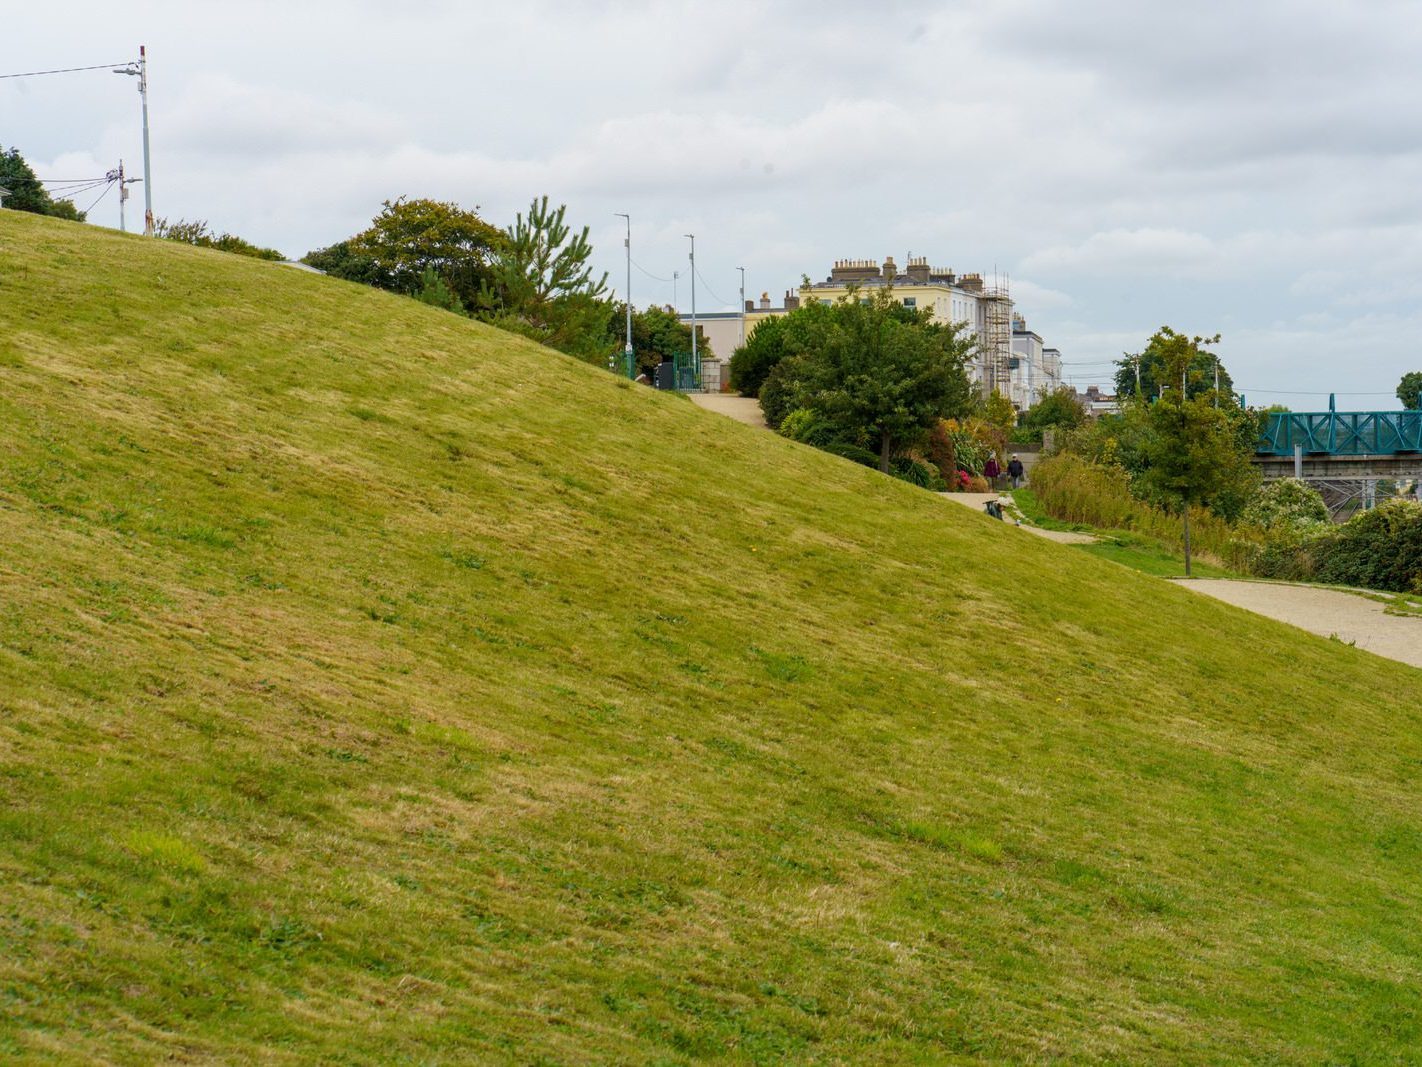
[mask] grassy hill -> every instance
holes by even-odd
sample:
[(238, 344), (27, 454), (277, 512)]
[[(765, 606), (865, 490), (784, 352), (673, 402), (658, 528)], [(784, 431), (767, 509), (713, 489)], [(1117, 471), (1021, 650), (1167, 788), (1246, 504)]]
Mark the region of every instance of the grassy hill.
[(86, 1062), (610, 1062), (919, 1060), (1409, 1062), (1422, 1042), (1422, 728), (1417, 671), (1266, 621), (998, 524), (925, 493), (412, 301), (259, 262), (0, 211), (0, 1058)]

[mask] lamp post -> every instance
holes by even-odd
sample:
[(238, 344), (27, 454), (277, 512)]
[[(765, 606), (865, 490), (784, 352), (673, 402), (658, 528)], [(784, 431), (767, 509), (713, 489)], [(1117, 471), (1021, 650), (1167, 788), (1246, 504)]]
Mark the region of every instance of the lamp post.
[(625, 367), (628, 377), (632, 377), (631, 371), (634, 367), (633, 358), (632, 329), (632, 308), (630, 291), (631, 277), (630, 242), (630, 215), (626, 213), (614, 213), (619, 217), (623, 217), (627, 228), (624, 243), (626, 251), (626, 289), (625, 293), (626, 315), (626, 329), (624, 354), (625, 360)]
[(697, 357), (697, 330), (695, 288), (696, 273), (694, 257), (694, 234), (686, 235), (690, 242), (689, 260), (690, 264), (691, 300), (692, 364), (693, 368), (698, 366)]
[(151, 176), (146, 59), (146, 46), (141, 45), (139, 61), (114, 69), (114, 73), (137, 77), (142, 109), (142, 130), (144, 167), (145, 217), (144, 234), (151, 237), (154, 232), (154, 218), (151, 194)]
[(745, 267), (737, 267), (740, 274), (740, 304), (739, 308), (740, 320), (740, 345), (743, 349), (746, 340), (745, 327)]

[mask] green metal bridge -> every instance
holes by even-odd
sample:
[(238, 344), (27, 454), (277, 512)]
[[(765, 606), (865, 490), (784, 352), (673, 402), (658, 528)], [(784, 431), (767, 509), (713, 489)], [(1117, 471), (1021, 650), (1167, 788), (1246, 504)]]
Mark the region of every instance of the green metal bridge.
[(1336, 412), (1332, 398), (1327, 412), (1285, 412), (1269, 414), (1262, 430), (1254, 460), (1265, 480), (1292, 478), (1308, 481), (1322, 492), (1332, 514), (1342, 517), (1357, 507), (1369, 508), (1375, 504), (1378, 482), (1412, 483), (1414, 493), (1422, 486), (1422, 411)]
[(1422, 411), (1340, 412), (1331, 409), (1327, 412), (1270, 414), (1256, 450), (1262, 455), (1293, 456), (1300, 452), (1307, 456), (1364, 456), (1379, 457), (1422, 452)]

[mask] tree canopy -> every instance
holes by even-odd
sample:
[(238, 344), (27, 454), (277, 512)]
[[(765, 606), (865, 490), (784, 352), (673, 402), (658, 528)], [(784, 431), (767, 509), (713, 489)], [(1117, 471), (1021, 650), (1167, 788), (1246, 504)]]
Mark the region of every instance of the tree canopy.
[[(1181, 369), (1170, 364), (1173, 343), (1182, 337), (1168, 326), (1162, 328), (1150, 338), (1143, 350), (1137, 354), (1126, 353), (1117, 363), (1115, 385), (1118, 397), (1124, 400), (1137, 396), (1137, 363), (1139, 367), (1140, 393), (1147, 398), (1155, 398), (1167, 390), (1178, 387), (1181, 380)], [(1226, 369), (1218, 361), (1218, 356), (1206, 347), (1219, 342), (1217, 335), (1210, 338), (1194, 337), (1187, 377), (1187, 393), (1192, 398), (1213, 390), (1215, 371), (1218, 365), (1220, 390), (1222, 398), (1233, 398), (1233, 382)]]
[[(632, 334), (637, 372), (652, 373), (661, 362), (673, 359), (676, 354), (689, 352), (691, 348), (691, 328), (673, 311), (664, 307), (651, 306), (642, 310), (633, 309)], [(622, 303), (608, 304), (609, 314), (607, 333), (614, 343), (624, 337), (626, 305)], [(710, 354), (704, 335), (698, 338), (698, 347), (703, 356)]]
[(367, 229), (344, 242), (308, 254), (303, 262), (337, 276), (413, 296), (425, 287), (425, 272), (432, 269), (464, 307), (474, 307), (481, 287), (489, 282), (495, 257), (503, 250), (505, 234), (481, 218), (476, 210), (465, 210), (454, 203), (427, 199), (383, 201), (382, 209)]
[(84, 221), (87, 214), (79, 211), (71, 201), (62, 199), (56, 201), (48, 192), (17, 148), (12, 147), (7, 151), (0, 148), (0, 186), (10, 191), (4, 198), (3, 208), (78, 221)]
[(1415, 410), (1422, 406), (1422, 371), (1413, 371), (1403, 375), (1396, 391), (1396, 395), (1406, 409)]
[[(1181, 514), (1184, 532), (1185, 568), (1188, 577), (1191, 566), (1189, 516), (1191, 506), (1213, 507), (1224, 512), (1237, 512), (1256, 487), (1259, 476), (1250, 462), (1257, 430), (1255, 419), (1232, 402), (1218, 406), (1213, 390), (1213, 358), (1202, 349), (1210, 340), (1175, 333), (1167, 327), (1154, 335), (1149, 346), (1163, 381), (1184, 382), (1185, 388), (1168, 388), (1159, 399), (1137, 398), (1128, 413), (1145, 431), (1139, 439), (1137, 483), (1147, 496)], [(1196, 387), (1208, 368), (1209, 388)]]
[(1043, 429), (1054, 426), (1070, 428), (1080, 425), (1086, 418), (1085, 407), (1074, 389), (1069, 386), (1061, 386), (1041, 399), (1025, 413), (1021, 424), (1031, 429)]
[(495, 249), (478, 296), (479, 315), (497, 324), (512, 328), (562, 351), (601, 363), (613, 345), (608, 328), (607, 274), (595, 278), (588, 262), (592, 254), (588, 226), (575, 233), (565, 220), (566, 204), (551, 209), (547, 195), (533, 200), (526, 215), (520, 212)]
[(834, 430), (832, 437), (838, 442), (871, 449), (877, 456), (879, 469), (887, 473), (894, 457), (921, 440), (940, 418), (964, 414), (972, 401), (965, 363), (972, 346), (958, 325), (934, 323), (929, 309), (907, 310), (886, 290), (862, 300), (854, 289), (833, 305), (810, 304), (785, 316), (785, 356), (771, 371), (761, 391), (761, 405), (774, 426), (791, 410), (806, 408)]

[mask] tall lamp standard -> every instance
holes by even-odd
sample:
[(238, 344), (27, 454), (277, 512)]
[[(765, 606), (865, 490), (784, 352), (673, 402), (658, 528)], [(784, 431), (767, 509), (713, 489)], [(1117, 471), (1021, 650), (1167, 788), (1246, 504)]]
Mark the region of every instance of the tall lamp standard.
[(614, 213), (619, 217), (623, 217), (627, 228), (624, 243), (626, 251), (626, 289), (625, 293), (626, 315), (626, 331), (624, 355), (625, 361), (625, 367), (628, 377), (632, 377), (632, 370), (635, 365), (633, 361), (632, 326), (632, 310), (630, 289), (631, 279), (630, 238), (630, 215), (626, 213)]
[(145, 214), (144, 234), (151, 237), (154, 233), (154, 218), (151, 194), (151, 179), (146, 59), (146, 47), (141, 45), (139, 59), (136, 63), (132, 62), (123, 67), (113, 69), (114, 73), (137, 77), (142, 107), (142, 129), (144, 170)]
[(740, 346), (744, 347), (746, 342), (745, 325), (745, 267), (737, 267), (740, 274)]
[(690, 234), (684, 235), (691, 241), (689, 259), (690, 263), (691, 287), (692, 368), (699, 367), (697, 352), (697, 330), (695, 290), (696, 273), (694, 257), (694, 235)]

